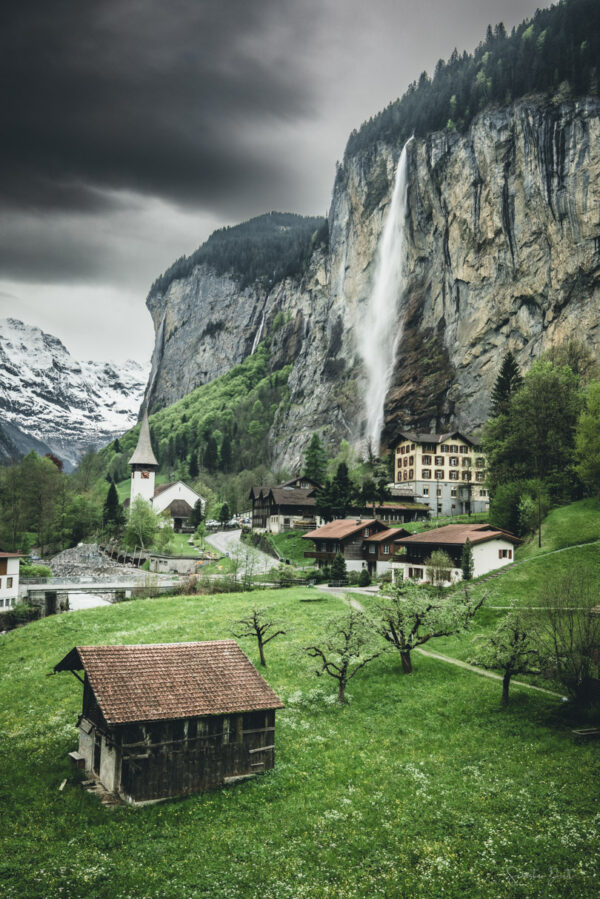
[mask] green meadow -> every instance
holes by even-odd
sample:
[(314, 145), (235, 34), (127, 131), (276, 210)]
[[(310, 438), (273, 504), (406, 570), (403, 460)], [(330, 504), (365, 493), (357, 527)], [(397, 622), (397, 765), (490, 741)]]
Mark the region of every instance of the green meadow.
[[(3, 811), (0, 895), (8, 897), (106, 897), (112, 899), (178, 899), (182, 897), (438, 897), (597, 896), (600, 821), (600, 744), (574, 742), (567, 705), (550, 696), (514, 687), (509, 709), (501, 709), (499, 683), (433, 659), (415, 654), (415, 672), (405, 676), (395, 655), (383, 654), (348, 684), (349, 703), (337, 707), (335, 683), (317, 676), (301, 646), (317, 640), (329, 621), (347, 609), (344, 600), (308, 587), (243, 594), (148, 599), (48, 618), (0, 637), (0, 799)], [(230, 622), (255, 605), (269, 608), (288, 633), (268, 644), (266, 678), (286, 703), (276, 722), (277, 759), (274, 770), (245, 783), (147, 807), (107, 809), (83, 790), (66, 754), (77, 746), (76, 720), (81, 706), (81, 684), (67, 673), (47, 678), (54, 664), (77, 644), (163, 642), (230, 637)], [(534, 567), (535, 562), (507, 571), (495, 584)], [(244, 639), (241, 646), (256, 664), (256, 645)], [(426, 649), (443, 648), (432, 640)]]

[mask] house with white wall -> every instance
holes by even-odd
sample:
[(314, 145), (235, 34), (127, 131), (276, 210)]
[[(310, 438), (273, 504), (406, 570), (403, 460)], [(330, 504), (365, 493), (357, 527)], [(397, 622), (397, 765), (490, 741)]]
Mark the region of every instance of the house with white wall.
[(10, 608), (16, 605), (18, 599), (19, 581), (19, 566), (20, 554), (16, 553), (12, 553), (0, 552), (0, 610)]
[(514, 550), (522, 541), (511, 533), (494, 527), (488, 524), (454, 524), (403, 537), (394, 542), (398, 550), (404, 550), (404, 554), (400, 559), (396, 558), (391, 564), (394, 580), (405, 579), (423, 583), (431, 579), (428, 573), (427, 561), (435, 551), (441, 550), (447, 554), (453, 563), (449, 583), (454, 583), (462, 579), (461, 558), (467, 538), (471, 542), (473, 559), (473, 577), (478, 577), (514, 562)]

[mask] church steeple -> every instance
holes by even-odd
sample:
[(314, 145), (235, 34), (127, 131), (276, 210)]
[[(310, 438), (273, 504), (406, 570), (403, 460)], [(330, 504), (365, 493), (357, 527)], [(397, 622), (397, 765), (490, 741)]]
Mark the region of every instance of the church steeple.
[(139, 465), (149, 467), (153, 466), (158, 467), (158, 463), (153, 451), (151, 442), (148, 415), (145, 409), (142, 421), (137, 446), (129, 461), (129, 465)]
[(147, 411), (145, 409), (141, 424), (137, 446), (129, 461), (132, 468), (131, 479), (130, 502), (133, 503), (134, 499), (140, 496), (151, 504), (154, 496), (154, 489), (155, 473), (158, 468), (158, 462), (152, 449)]

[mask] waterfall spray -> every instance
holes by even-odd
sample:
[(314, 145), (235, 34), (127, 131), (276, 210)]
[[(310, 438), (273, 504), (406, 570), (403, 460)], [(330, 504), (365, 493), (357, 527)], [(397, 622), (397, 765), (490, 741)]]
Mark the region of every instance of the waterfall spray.
[(250, 355), (253, 355), (258, 347), (258, 345), (261, 339), (264, 328), (265, 320), (265, 312), (263, 312), (260, 324), (258, 329), (255, 335), (252, 348)]
[(372, 292), (368, 302), (359, 350), (364, 361), (367, 377), (365, 401), (367, 425), (366, 436), (375, 455), (379, 454), (381, 433), (384, 421), (384, 405), (392, 377), (398, 344), (401, 334), (398, 322), (398, 310), (403, 288), (403, 274), (402, 270), (404, 231), (407, 209), (407, 148), (412, 136), (404, 146), (398, 164), (390, 206), (378, 247), (376, 268)]

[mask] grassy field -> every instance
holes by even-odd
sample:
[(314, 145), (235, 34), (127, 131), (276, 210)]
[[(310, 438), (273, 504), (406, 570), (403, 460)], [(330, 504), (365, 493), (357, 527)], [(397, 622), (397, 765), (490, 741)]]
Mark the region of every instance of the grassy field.
[[(344, 610), (344, 601), (305, 587), (259, 594), (152, 599), (53, 617), (0, 637), (0, 795), (3, 811), (0, 893), (7, 897), (106, 897), (112, 899), (203, 897), (426, 897), (586, 897), (597, 895), (600, 780), (600, 745), (574, 744), (563, 704), (549, 697), (516, 689), (509, 710), (501, 709), (499, 684), (418, 655), (413, 676), (402, 676), (396, 657), (384, 654), (350, 682), (348, 705), (336, 707), (334, 681), (315, 678), (311, 661), (301, 651), (302, 644), (316, 639), (330, 619)], [(268, 645), (266, 677), (287, 705), (277, 716), (277, 761), (274, 771), (244, 784), (154, 806), (108, 810), (82, 791), (65, 755), (76, 746), (76, 719), (81, 706), (81, 687), (71, 675), (44, 676), (76, 644), (163, 642), (230, 637), (230, 622), (256, 604), (271, 608), (288, 632)], [(257, 662), (253, 641), (240, 641), (244, 650)]]
[(588, 543), (600, 540), (600, 504), (597, 499), (588, 498), (561, 508), (553, 509), (542, 523), (542, 547), (538, 548), (538, 531), (518, 550), (517, 558), (522, 559), (549, 552), (576, 544)]
[(307, 531), (291, 530), (280, 534), (273, 534), (269, 535), (270, 539), (279, 552), (283, 559), (289, 559), (292, 564), (303, 566), (311, 567), (311, 560), (304, 557), (304, 552), (313, 548), (314, 544), (310, 541), (304, 540), (302, 536)]

